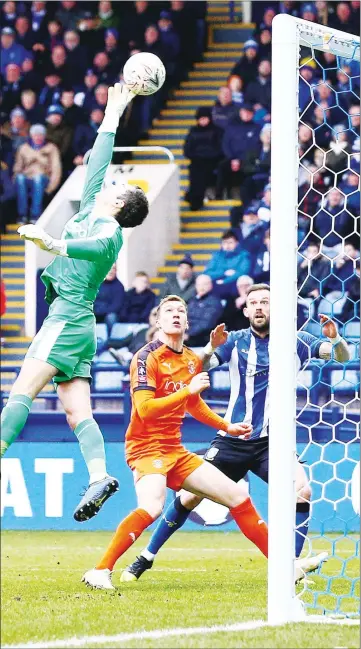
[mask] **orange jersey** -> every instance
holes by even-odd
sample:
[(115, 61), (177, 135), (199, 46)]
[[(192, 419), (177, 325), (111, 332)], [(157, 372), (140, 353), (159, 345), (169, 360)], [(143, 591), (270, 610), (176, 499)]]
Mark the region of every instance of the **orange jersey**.
[(187, 411), (203, 424), (226, 431), (228, 430), (228, 424), (208, 407), (198, 394), (190, 394), (188, 386), (193, 376), (202, 370), (202, 363), (192, 350), (184, 346), (182, 352), (176, 352), (157, 339), (144, 347), (133, 357), (130, 369), (132, 408), (131, 420), (126, 435), (126, 457), (129, 465), (135, 466), (135, 461), (140, 458), (163, 455), (184, 450), (181, 444), (181, 424)]

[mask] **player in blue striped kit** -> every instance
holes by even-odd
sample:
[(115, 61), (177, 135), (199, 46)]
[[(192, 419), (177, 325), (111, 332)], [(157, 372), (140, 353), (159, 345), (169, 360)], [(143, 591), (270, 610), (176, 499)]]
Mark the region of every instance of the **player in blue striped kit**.
[[(236, 482), (242, 479), (249, 470), (268, 483), (269, 376), (269, 347), (270, 299), (269, 286), (265, 284), (255, 284), (248, 291), (245, 314), (250, 320), (250, 328), (229, 333), (224, 330), (224, 325), (219, 325), (211, 334), (210, 342), (202, 352), (203, 369), (212, 369), (228, 361), (231, 386), (230, 398), (225, 420), (232, 422), (239, 421), (253, 425), (252, 436), (247, 441), (232, 437), (219, 430), (204, 458)], [(131, 566), (123, 572), (122, 581), (138, 580), (144, 571), (152, 567), (155, 555), (172, 534), (184, 524), (192, 510), (201, 502), (201, 498), (182, 491), (163, 515), (146, 548)], [(333, 356), (338, 362), (346, 362), (349, 358), (348, 346), (338, 333), (336, 325), (325, 316), (320, 315), (324, 336), (328, 337), (329, 342), (320, 340), (306, 332), (298, 332), (297, 355), (300, 369), (311, 358), (329, 359)], [(297, 495), (296, 516), (296, 537), (295, 541), (296, 557), (300, 556), (308, 530), (310, 511), (311, 490), (305, 470), (301, 463), (297, 461), (296, 474), (296, 491)], [(327, 557), (327, 552), (303, 560), (303, 572), (315, 570)]]

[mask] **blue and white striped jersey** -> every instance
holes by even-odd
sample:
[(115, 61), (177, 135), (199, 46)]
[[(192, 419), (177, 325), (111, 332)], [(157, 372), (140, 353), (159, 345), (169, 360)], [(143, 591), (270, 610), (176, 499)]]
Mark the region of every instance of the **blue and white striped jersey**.
[[(216, 350), (215, 354), (220, 364), (229, 363), (230, 382), (231, 386), (229, 405), (224, 419), (230, 423), (243, 422), (252, 424), (253, 428), (251, 439), (263, 437), (268, 435), (269, 412), (269, 337), (261, 338), (249, 328), (242, 330), (230, 332), (227, 342)], [(311, 358), (319, 358), (319, 350), (322, 342), (312, 335), (305, 332), (298, 332), (297, 353), (300, 368)], [(219, 435), (227, 435), (224, 431), (219, 431)]]

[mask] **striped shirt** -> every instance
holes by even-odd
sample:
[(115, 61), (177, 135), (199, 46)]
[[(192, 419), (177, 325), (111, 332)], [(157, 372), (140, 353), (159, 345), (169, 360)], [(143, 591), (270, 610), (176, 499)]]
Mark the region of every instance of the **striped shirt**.
[[(230, 332), (227, 342), (216, 350), (215, 354), (220, 364), (229, 362), (229, 368), (231, 389), (229, 404), (224, 419), (230, 423), (241, 422), (252, 424), (253, 428), (251, 439), (256, 439), (268, 435), (269, 417), (269, 337), (262, 338), (249, 328), (243, 330)], [(297, 355), (300, 369), (310, 358), (318, 358), (321, 342), (314, 336), (305, 332), (298, 332), (297, 347)], [(218, 431), (221, 436), (228, 435), (222, 431)]]

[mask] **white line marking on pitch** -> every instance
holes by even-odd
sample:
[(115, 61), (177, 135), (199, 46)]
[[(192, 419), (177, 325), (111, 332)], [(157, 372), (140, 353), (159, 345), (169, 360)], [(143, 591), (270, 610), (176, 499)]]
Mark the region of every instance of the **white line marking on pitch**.
[[(83, 647), (90, 644), (98, 644), (102, 645), (112, 643), (122, 643), (134, 640), (155, 639), (176, 636), (188, 636), (229, 632), (248, 631), (266, 627), (277, 626), (284, 626), (282, 625), (272, 625), (265, 621), (261, 620), (256, 620), (228, 625), (221, 625), (209, 627), (200, 627), (178, 628), (148, 631), (143, 631), (128, 633), (121, 633), (113, 636), (99, 635), (76, 637), (40, 642), (23, 643), (15, 645), (3, 645), (1, 649), (61, 649), (75, 647)], [(342, 620), (321, 618), (318, 616), (309, 616), (303, 623), (310, 623), (336, 625), (346, 625), (355, 626), (359, 624), (359, 620), (343, 619)]]

